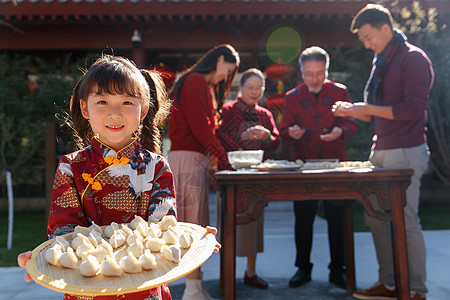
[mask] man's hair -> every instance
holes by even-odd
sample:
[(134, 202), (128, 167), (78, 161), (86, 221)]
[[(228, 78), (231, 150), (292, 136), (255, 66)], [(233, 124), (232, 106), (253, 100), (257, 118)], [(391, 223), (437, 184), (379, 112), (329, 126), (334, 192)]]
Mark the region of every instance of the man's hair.
[(379, 29), (382, 25), (387, 24), (392, 30), (394, 22), (391, 14), (388, 9), (387, 9), (381, 5), (375, 4), (368, 4), (356, 14), (351, 23), (350, 30), (353, 33), (357, 33), (358, 31), (363, 25), (368, 24), (374, 27)]
[(300, 54), (299, 61), (300, 69), (303, 69), (303, 66), (305, 62), (310, 61), (323, 61), (325, 64), (326, 69), (328, 69), (330, 60), (328, 53), (323, 49), (319, 47), (315, 46), (307, 48)]

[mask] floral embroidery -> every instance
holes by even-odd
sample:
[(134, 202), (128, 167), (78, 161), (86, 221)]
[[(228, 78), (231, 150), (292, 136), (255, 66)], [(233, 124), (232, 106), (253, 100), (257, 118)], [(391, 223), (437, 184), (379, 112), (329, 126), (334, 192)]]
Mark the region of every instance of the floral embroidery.
[(92, 189), (95, 190), (102, 190), (102, 187), (100, 183), (94, 180), (90, 174), (86, 173), (82, 173), (82, 176), (83, 180), (87, 182), (92, 185)]
[(129, 160), (129, 159), (125, 157), (121, 157), (120, 159), (114, 158), (112, 156), (108, 156), (104, 158), (104, 160), (108, 165), (117, 164), (121, 163), (120, 164), (124, 165), (128, 164)]

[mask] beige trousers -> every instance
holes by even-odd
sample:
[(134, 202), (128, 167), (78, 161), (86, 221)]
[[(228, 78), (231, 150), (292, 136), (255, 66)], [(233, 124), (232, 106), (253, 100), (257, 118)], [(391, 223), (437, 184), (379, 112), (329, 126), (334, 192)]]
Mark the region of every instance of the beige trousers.
[(168, 157), (168, 161), (174, 177), (176, 203), (177, 211), (177, 220), (197, 224), (206, 227), (209, 223), (209, 208), (208, 204), (209, 190), (209, 159), (207, 155), (192, 151), (170, 151)]

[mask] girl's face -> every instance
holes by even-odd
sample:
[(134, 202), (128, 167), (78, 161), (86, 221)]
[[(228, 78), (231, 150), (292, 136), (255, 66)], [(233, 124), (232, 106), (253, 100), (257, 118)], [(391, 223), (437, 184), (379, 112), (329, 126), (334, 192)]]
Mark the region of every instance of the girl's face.
[(256, 76), (249, 76), (245, 81), (241, 89), (242, 100), (249, 106), (254, 106), (261, 98), (263, 94), (264, 90), (264, 85), (263, 81), (260, 77)]
[(133, 134), (138, 128), (141, 122), (145, 117), (148, 110), (142, 107), (140, 99), (126, 94), (113, 94), (103, 93), (99, 95), (95, 93), (91, 93), (86, 101), (80, 99), (80, 106), (84, 118), (88, 119), (92, 129), (98, 136), (99, 140), (116, 151), (120, 150), (131, 143), (131, 138)]
[(217, 61), (216, 68), (216, 69), (212, 74), (210, 82), (210, 84), (214, 85), (224, 80), (226, 80), (229, 75), (235, 71), (236, 65), (235, 63), (226, 62), (223, 56), (220, 56)]

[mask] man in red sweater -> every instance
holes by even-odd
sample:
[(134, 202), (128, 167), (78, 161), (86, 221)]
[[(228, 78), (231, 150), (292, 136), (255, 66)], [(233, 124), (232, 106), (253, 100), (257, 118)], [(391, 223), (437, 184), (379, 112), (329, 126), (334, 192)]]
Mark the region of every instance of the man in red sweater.
[[(293, 150), (293, 156), (289, 159), (325, 159), (336, 158), (342, 160), (348, 160), (344, 144), (357, 132), (357, 124), (353, 118), (336, 118), (332, 112), (332, 107), (336, 101), (342, 101), (351, 102), (348, 90), (344, 85), (327, 80), (328, 75), (329, 57), (326, 51), (318, 47), (306, 48), (301, 54), (299, 60), (303, 81), (305, 82), (286, 93), (284, 111), (281, 126), (281, 137), (289, 142)], [(297, 251), (296, 264), (298, 270), (288, 283), (292, 287), (297, 287), (311, 280), (312, 263), (310, 261), (310, 255), (312, 244), (312, 231), (318, 200), (294, 201), (295, 225), (295, 235)], [(329, 281), (343, 288), (346, 286), (345, 269), (344, 226), (344, 208), (331, 201), (324, 201), (325, 214), (328, 222), (328, 232), (331, 261), (329, 265)]]

